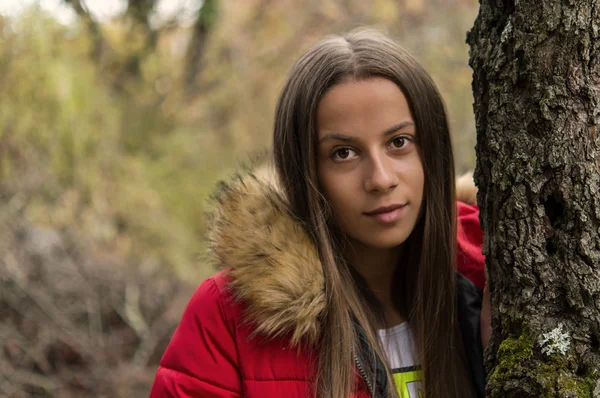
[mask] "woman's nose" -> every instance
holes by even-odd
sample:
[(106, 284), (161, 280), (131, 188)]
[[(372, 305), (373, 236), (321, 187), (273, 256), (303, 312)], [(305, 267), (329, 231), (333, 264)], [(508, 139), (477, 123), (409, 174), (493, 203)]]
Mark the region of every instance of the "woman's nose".
[(386, 159), (383, 157), (372, 158), (369, 169), (365, 172), (367, 173), (364, 184), (366, 192), (386, 192), (399, 184), (393, 166), (391, 159)]

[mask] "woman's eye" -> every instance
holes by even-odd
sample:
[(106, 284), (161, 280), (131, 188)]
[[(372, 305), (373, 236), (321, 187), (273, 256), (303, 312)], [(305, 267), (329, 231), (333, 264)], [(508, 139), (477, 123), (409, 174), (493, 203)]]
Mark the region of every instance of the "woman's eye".
[(394, 138), (391, 142), (392, 146), (397, 149), (402, 148), (407, 145), (407, 138), (402, 136), (401, 136)]
[(340, 148), (333, 152), (332, 157), (335, 160), (346, 160), (350, 159), (355, 155), (355, 151), (349, 148)]

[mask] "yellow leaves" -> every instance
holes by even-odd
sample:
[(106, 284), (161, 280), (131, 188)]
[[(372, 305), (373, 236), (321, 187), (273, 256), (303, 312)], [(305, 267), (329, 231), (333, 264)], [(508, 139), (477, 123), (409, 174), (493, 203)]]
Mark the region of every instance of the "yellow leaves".
[(423, 11), (425, 7), (424, 1), (422, 0), (404, 0), (403, 5), (405, 8), (411, 12), (415, 13), (419, 13)]
[[(392, 25), (398, 21), (400, 16), (400, 10), (401, 6), (399, 1), (383, 0), (374, 0), (372, 7), (372, 17), (376, 20), (385, 25)], [(407, 0), (410, 2), (417, 1), (421, 1), (419, 0)]]

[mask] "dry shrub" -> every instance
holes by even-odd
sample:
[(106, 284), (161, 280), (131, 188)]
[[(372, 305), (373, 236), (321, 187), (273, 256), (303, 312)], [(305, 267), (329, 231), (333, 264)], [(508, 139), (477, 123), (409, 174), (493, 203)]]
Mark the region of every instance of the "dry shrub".
[(21, 218), (2, 210), (0, 223), (0, 397), (147, 397), (158, 362), (179, 319), (192, 290), (157, 264), (147, 263), (137, 267), (117, 258), (108, 257), (68, 231), (58, 231), (29, 224)]

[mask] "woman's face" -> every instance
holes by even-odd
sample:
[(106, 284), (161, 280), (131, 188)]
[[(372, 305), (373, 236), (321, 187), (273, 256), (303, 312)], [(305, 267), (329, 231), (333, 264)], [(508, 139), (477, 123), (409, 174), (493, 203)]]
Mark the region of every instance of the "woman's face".
[(317, 109), (318, 151), (318, 175), (320, 186), (331, 205), (335, 222), (353, 242), (372, 248), (388, 249), (403, 243), (411, 233), (419, 217), (423, 196), (424, 173), (419, 153), (415, 141), (416, 128), (406, 99), (399, 87), (389, 80), (378, 77), (357, 81), (348, 81), (335, 85), (324, 95)]

